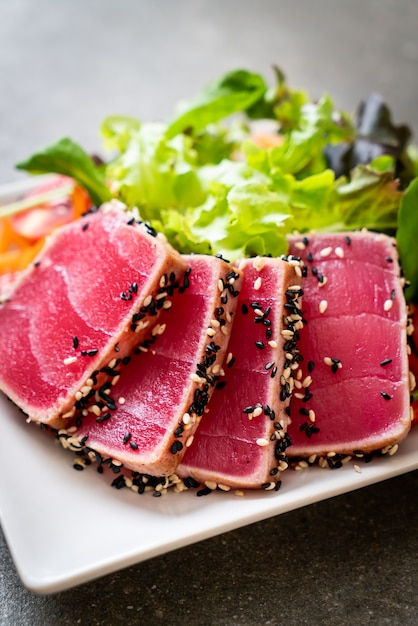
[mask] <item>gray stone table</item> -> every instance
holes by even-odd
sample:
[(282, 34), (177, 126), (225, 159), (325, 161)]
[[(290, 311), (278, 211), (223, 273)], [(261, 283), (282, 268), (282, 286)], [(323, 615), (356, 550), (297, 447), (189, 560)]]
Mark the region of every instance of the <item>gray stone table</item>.
[[(315, 97), (328, 90), (340, 107), (353, 111), (360, 99), (371, 91), (379, 91), (392, 105), (396, 123), (408, 121), (418, 134), (418, 4), (416, 0), (241, 0), (171, 0), (0, 0), (0, 184), (23, 177), (12, 166), (37, 148), (67, 134), (91, 150), (99, 148), (98, 126), (108, 113), (126, 113), (148, 120), (168, 117), (178, 99), (192, 95), (210, 79), (230, 68), (245, 67), (268, 74), (273, 62), (284, 68), (291, 84), (306, 87)], [(291, 625), (323, 623), (413, 625), (418, 623), (418, 471), (254, 524), (170, 553), (56, 595), (37, 596), (24, 589), (16, 573), (4, 540), (0, 538), (0, 624), (21, 626), (124, 625)]]

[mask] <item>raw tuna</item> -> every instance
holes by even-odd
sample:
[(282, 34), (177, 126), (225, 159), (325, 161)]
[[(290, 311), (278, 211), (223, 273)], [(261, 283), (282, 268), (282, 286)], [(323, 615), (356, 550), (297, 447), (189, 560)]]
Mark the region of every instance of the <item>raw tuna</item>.
[(286, 449), (290, 442), (286, 433), (289, 418), (286, 412), (301, 357), (297, 344), (302, 323), (300, 308), (301, 282), (299, 264), (294, 265), (279, 259), (258, 258), (243, 261), (239, 266), (244, 273), (243, 283), (225, 365), (224, 388), (217, 391), (195, 437), (193, 444), (187, 451), (178, 472), (186, 486), (198, 482), (210, 489), (253, 488), (276, 489), (279, 485), (280, 470), (287, 468)]
[(54, 232), (34, 264), (22, 274), (10, 298), (0, 306), (0, 355), (2, 362), (0, 373), (0, 389), (31, 418), (57, 427), (74, 416), (74, 399), (79, 403), (91, 393), (91, 387), (106, 377), (114, 376), (116, 364), (141, 341), (162, 310), (169, 305), (169, 295), (187, 266), (182, 258), (146, 225), (137, 223), (116, 204), (112, 203)]
[(328, 456), (329, 465), (342, 464), (338, 455), (362, 455), (381, 450), (387, 451), (405, 437), (410, 427), (408, 365), (406, 338), (407, 315), (401, 283), (396, 246), (394, 240), (384, 235), (364, 231), (347, 234), (329, 234), (290, 238), (290, 251), (301, 256), (308, 267), (308, 275), (305, 279), (303, 309), (307, 324), (301, 335), (301, 350), (305, 356), (302, 377), (312, 376), (312, 383), (306, 391), (296, 393), (291, 406), (291, 424), (289, 432), (293, 444), (289, 450), (289, 457), (308, 457), (312, 455)]
[[(129, 364), (122, 368), (120, 380), (112, 387), (106, 384), (97, 395), (97, 402), (89, 411), (85, 410), (78, 429), (68, 440), (66, 433), (62, 433), (61, 442), (70, 447), (77, 447), (77, 440), (82, 440), (88, 448), (100, 453), (102, 459), (110, 458), (135, 471), (159, 476), (172, 474), (189, 445), (218, 379), (229, 336), (241, 280), (238, 272), (223, 260), (202, 255), (185, 257), (191, 272), (187, 276), (187, 291), (173, 300), (172, 312), (166, 328), (158, 324), (150, 336), (139, 348)], [(114, 399), (116, 411), (109, 410), (106, 402), (109, 395)]]

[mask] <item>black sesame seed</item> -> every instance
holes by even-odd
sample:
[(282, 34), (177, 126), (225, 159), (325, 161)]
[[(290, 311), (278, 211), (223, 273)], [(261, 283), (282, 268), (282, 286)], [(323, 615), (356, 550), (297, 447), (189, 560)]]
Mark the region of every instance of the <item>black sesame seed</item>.
[(131, 438), (131, 434), (130, 432), (126, 432), (123, 438), (123, 444), (124, 444), (128, 443)]
[(310, 374), (313, 370), (315, 365), (314, 361), (310, 360), (312, 361), (309, 361), (307, 365), (308, 371)]
[(183, 480), (184, 485), (188, 488), (198, 488), (200, 485), (200, 483), (193, 478), (192, 477), (188, 477)]
[(228, 361), (227, 366), (228, 368), (233, 367), (231, 366), (235, 363), (236, 359), (234, 356)]
[(82, 231), (86, 231), (87, 230), (89, 226), (89, 222), (85, 222), (87, 223), (84, 223), (82, 227)]
[(96, 418), (96, 422), (99, 424), (103, 423), (109, 419), (110, 419), (111, 415), (109, 412), (107, 412), (103, 414)]
[(74, 336), (72, 339), (73, 344), (73, 348), (76, 349), (77, 349), (79, 345), (79, 341), (77, 336)]
[(248, 414), (253, 413), (255, 409), (255, 407), (251, 405), (249, 406), (248, 406), (243, 409), (243, 413)]
[(392, 359), (387, 359), (383, 360), (380, 364), (380, 366), (384, 367), (385, 366), (391, 363), (392, 363)]
[(261, 341), (255, 341), (255, 345), (258, 349), (263, 350), (265, 347), (264, 343)]
[(171, 454), (175, 454), (183, 449), (183, 445), (179, 440), (175, 440), (170, 449)]
[(306, 257), (308, 262), (313, 262), (313, 256), (311, 252), (310, 251), (307, 255), (307, 257)]
[(228, 381), (218, 381), (215, 386), (215, 389), (222, 389), (226, 386), (227, 382)]
[(389, 400), (392, 399), (392, 396), (389, 394), (383, 391), (381, 391), (380, 394), (385, 400)]
[(392, 258), (388, 256), (386, 256), (385, 259), (388, 263), (393, 263), (393, 258)]
[(351, 244), (351, 238), (348, 236), (346, 236), (345, 239), (346, 244), (349, 245)]
[(196, 492), (196, 495), (199, 497), (209, 495), (212, 491), (210, 488), (206, 487)]
[(132, 450), (136, 450), (138, 449), (138, 445), (134, 442), (133, 441), (129, 441), (129, 444)]

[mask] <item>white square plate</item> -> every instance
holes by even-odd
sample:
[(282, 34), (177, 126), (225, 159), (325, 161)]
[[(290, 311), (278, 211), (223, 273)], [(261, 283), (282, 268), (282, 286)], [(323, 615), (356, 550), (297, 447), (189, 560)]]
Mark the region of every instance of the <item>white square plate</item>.
[[(361, 473), (356, 473), (352, 463), (333, 471), (315, 467), (301, 472), (289, 471), (284, 473), (280, 492), (247, 492), (243, 498), (230, 493), (213, 493), (206, 497), (198, 498), (193, 490), (179, 494), (170, 493), (158, 499), (148, 493), (139, 496), (128, 490), (112, 490), (106, 477), (96, 473), (93, 466), (82, 472), (75, 472), (72, 466), (74, 457), (53, 442), (49, 436), (33, 425), (26, 424), (24, 417), (5, 397), (0, 396), (0, 506), (1, 524), (18, 572), (25, 586), (37, 593), (54, 593), (161, 554), (224, 532), (417, 469), (418, 465), (418, 427), (412, 432), (393, 457), (383, 457), (361, 466)], [(33, 185), (32, 181), (0, 188), (0, 203), (10, 201)]]

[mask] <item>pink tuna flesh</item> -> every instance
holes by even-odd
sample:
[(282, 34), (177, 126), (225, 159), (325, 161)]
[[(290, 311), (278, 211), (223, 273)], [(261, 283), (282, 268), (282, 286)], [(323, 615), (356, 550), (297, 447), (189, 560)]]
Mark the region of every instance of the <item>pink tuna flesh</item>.
[(346, 455), (363, 452), (368, 453), (391, 446), (405, 437), (410, 427), (409, 403), (408, 366), (406, 343), (406, 308), (399, 277), (400, 272), (394, 240), (384, 235), (365, 232), (357, 232), (349, 234), (312, 235), (307, 238), (290, 237), (290, 250), (292, 254), (299, 254), (308, 267), (308, 275), (304, 282), (303, 310), (307, 323), (301, 334), (300, 349), (304, 356), (303, 377), (312, 376), (312, 382), (307, 390), (298, 390), (292, 401), (289, 434), (293, 442), (288, 452), (291, 457), (318, 455), (334, 452)]
[[(144, 225), (128, 224), (129, 215), (117, 208), (108, 206), (106, 210), (97, 211), (58, 230), (52, 235), (34, 264), (23, 274), (11, 296), (0, 308), (0, 353), (3, 364), (0, 373), (0, 387), (30, 418), (54, 425), (61, 425), (63, 413), (70, 419), (75, 396), (89, 378), (97, 379), (101, 368), (114, 358), (120, 358), (140, 342), (145, 330), (138, 333), (132, 321), (133, 314), (139, 310), (146, 296), (157, 296), (161, 276), (172, 272), (178, 275), (184, 271), (185, 263), (175, 251), (159, 238), (148, 234)], [(156, 311), (147, 310), (143, 317), (154, 323)]]
[[(116, 458), (129, 469), (158, 476), (172, 474), (190, 443), (216, 383), (226, 348), (236, 305), (241, 276), (230, 265), (215, 257), (196, 255), (185, 258), (191, 270), (188, 279), (189, 286), (183, 294), (174, 299), (169, 321), (163, 333), (151, 344), (146, 341), (127, 366), (122, 369), (120, 379), (110, 392), (118, 409), (109, 413), (105, 407), (99, 417), (91, 412), (81, 420), (81, 424), (75, 436), (82, 440), (87, 436), (86, 445), (107, 458)], [(103, 415), (110, 418), (103, 421)]]
[[(294, 266), (280, 259), (249, 259), (238, 265), (243, 272), (243, 283), (225, 365), (225, 386), (214, 394), (208, 413), (203, 419), (194, 439), (193, 444), (187, 451), (177, 473), (185, 479), (190, 477), (199, 482), (214, 486), (219, 484), (231, 487), (274, 489), (278, 483), (281, 468), (286, 467), (286, 457), (284, 453), (288, 444), (286, 433), (288, 419), (286, 411), (296, 370), (291, 370), (290, 365), (294, 363), (297, 368), (299, 355), (297, 337), (301, 323), (299, 314), (300, 278), (296, 275)], [(282, 332), (290, 328), (283, 318), (292, 313), (297, 316), (293, 323), (298, 324), (294, 336), (283, 337)], [(294, 291), (288, 291), (288, 287), (295, 287)]]

